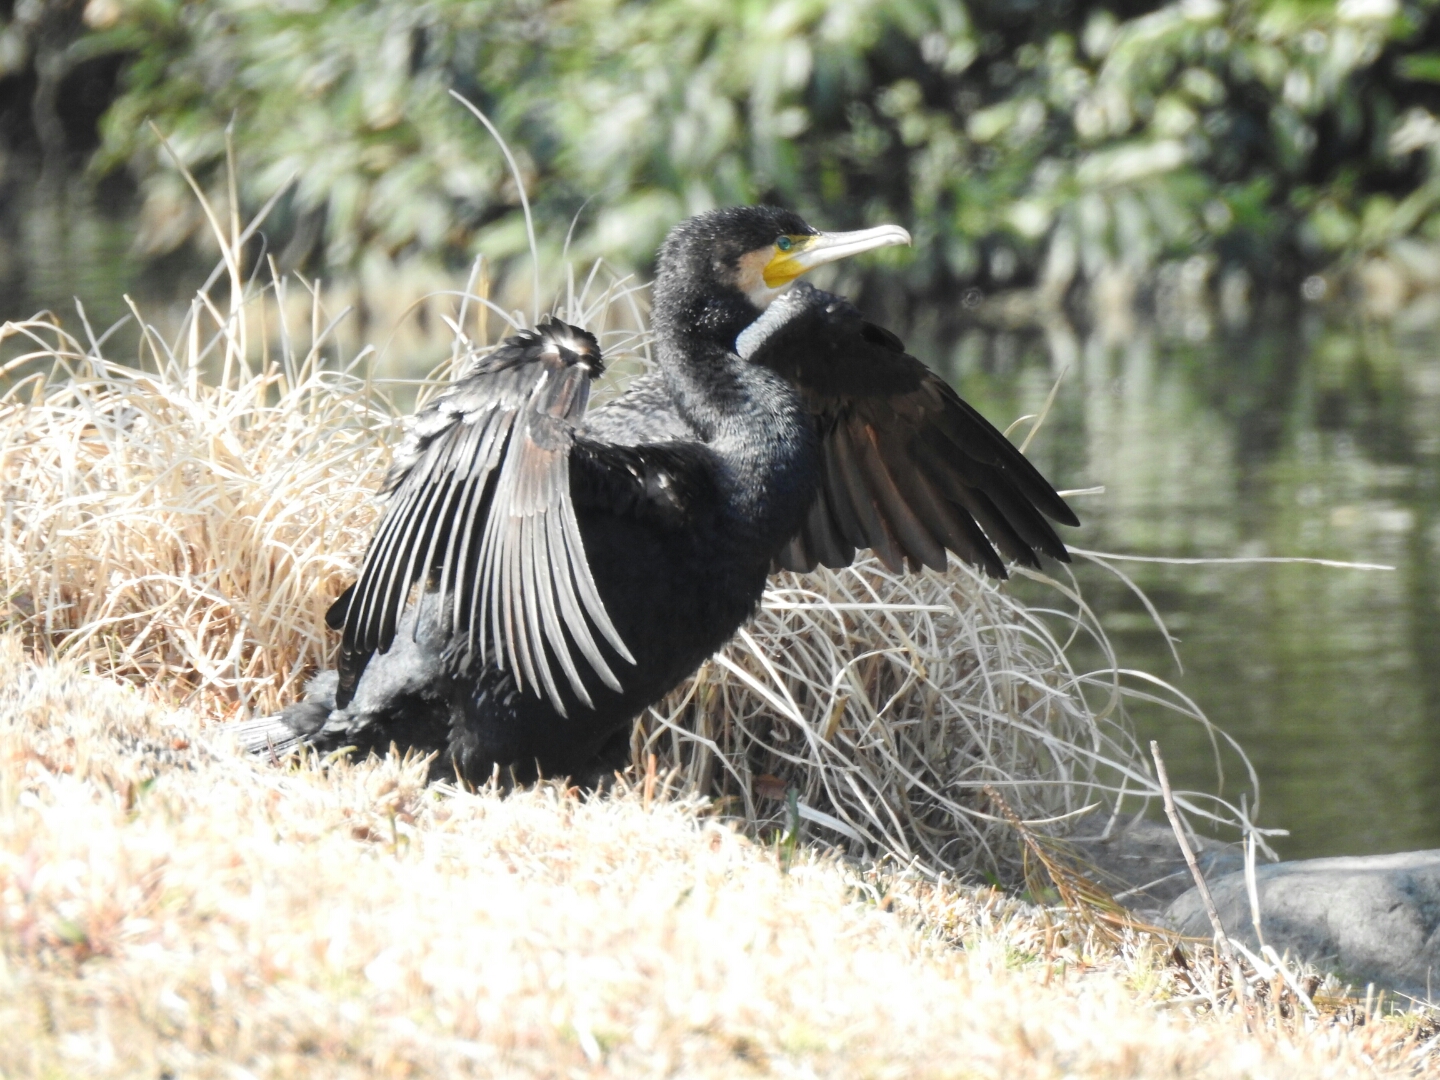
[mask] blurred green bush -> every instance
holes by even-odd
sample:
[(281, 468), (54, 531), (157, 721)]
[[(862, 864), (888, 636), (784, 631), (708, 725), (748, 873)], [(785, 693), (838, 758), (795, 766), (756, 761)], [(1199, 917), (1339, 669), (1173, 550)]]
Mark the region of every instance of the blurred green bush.
[(684, 215), (718, 204), (781, 200), (828, 228), (898, 220), (916, 233), (916, 248), (892, 256), (908, 288), (922, 292), (967, 281), (989, 288), (1040, 282), (1053, 289), (1118, 268), (1134, 277), (1172, 256), (1206, 250), (1268, 278), (1298, 274), (1379, 248), (1399, 237), (1440, 238), (1440, 27), (1433, 0), (1249, 0), (1095, 6), (1024, 0), (336, 0), (88, 0), (81, 49), (129, 55), (117, 97), (104, 115), (94, 170), (131, 169), (145, 194), (147, 241), (155, 252), (178, 246), (199, 226), (189, 194), (144, 121), (151, 118), (202, 180), (223, 193), (224, 130), (232, 121), (244, 204), (253, 210), (294, 175), (297, 184), (275, 220), (291, 263), (310, 256), (333, 268), (415, 255), (457, 263), (479, 249), (502, 258), (525, 248), (516, 190), (491, 139), (446, 92), (453, 88), (489, 112), (516, 151), (545, 233), (558, 241), (584, 203), (571, 250), (643, 268), (666, 229)]

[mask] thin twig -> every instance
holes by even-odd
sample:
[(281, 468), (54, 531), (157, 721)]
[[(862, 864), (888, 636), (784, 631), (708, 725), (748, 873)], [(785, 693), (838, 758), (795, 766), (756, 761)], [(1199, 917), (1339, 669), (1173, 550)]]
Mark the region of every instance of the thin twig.
[(1156, 767), (1158, 780), (1166, 812), (1187, 864), (1191, 872), (1213, 928), (1215, 938), (1223, 955), (1229, 960), (1233, 960), (1234, 952), (1196, 858), (1186, 836), (1176, 807), (1163, 758), (1157, 741), (1151, 740), (1150, 747)]
[(1255, 839), (1253, 833), (1247, 833), (1245, 840), (1245, 877), (1252, 922), (1259, 948), (1263, 951), (1265, 947), (1265, 940), (1263, 934), (1262, 917), (1255, 863)]

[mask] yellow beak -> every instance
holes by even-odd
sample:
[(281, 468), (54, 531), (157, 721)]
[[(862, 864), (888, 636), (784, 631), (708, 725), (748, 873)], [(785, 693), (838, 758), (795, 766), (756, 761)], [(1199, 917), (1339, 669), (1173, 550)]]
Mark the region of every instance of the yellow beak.
[(905, 229), (896, 225), (884, 225), (869, 229), (839, 233), (822, 232), (809, 236), (792, 237), (794, 247), (787, 251), (777, 251), (764, 268), (763, 276), (766, 287), (776, 289), (788, 284), (804, 273), (818, 266), (877, 248), (911, 243), (911, 236)]

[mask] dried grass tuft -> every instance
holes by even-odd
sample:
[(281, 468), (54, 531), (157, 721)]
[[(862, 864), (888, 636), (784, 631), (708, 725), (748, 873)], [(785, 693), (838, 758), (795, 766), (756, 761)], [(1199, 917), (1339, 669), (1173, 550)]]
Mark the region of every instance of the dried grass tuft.
[[(755, 619), (686, 685), (646, 716), (633, 738), (637, 763), (651, 753), (689, 789), (713, 792), (732, 813), (763, 829), (797, 826), (855, 856), (888, 855), (928, 871), (1020, 883), (1025, 849), (1016, 824), (1045, 835), (1061, 835), (1086, 816), (1117, 814), (1124, 797), (1144, 798), (1158, 791), (1126, 717), (1125, 703), (1138, 697), (1162, 703), (1179, 718), (1210, 726), (1198, 708), (1165, 683), (1121, 669), (1103, 629), (1072, 583), (1025, 572), (1056, 590), (1057, 606), (1035, 610), (1005, 587), (955, 559), (944, 573), (892, 574), (872, 557), (846, 570), (776, 576)], [(1221, 800), (1190, 793), (1184, 804), (1191, 814), (1239, 825), (1244, 815)], [(1085, 637), (1108, 662), (1099, 669), (1075, 669), (1070, 660), (1076, 638)], [(998, 809), (989, 793), (999, 792), (1007, 811)]]
[(200, 351), (175, 363), (160, 349), (151, 369), (114, 364), (46, 318), (0, 326), (0, 340), (20, 338), (29, 348), (9, 366), (42, 365), (0, 398), (0, 490), (4, 498), (0, 567), (5, 586), (4, 624), (35, 646), (151, 688), (164, 701), (190, 704), (216, 718), (275, 708), (298, 693), (300, 678), (329, 656), (322, 617), (328, 602), (344, 588), (375, 516), (371, 493), (382, 473), (393, 411), (355, 375), (320, 366), (323, 335), (314, 336), (305, 355), (285, 355), (253, 374), (238, 370), (225, 381), (202, 377), (208, 356)]
[[(46, 319), (3, 326), (0, 335), (30, 344), (19, 364), (49, 363), (11, 387), (0, 403), (0, 477), (5, 505), (0, 550), (6, 588), (5, 623), (36, 647), (150, 688), (158, 699), (222, 719), (271, 711), (297, 696), (301, 679), (329, 663), (333, 643), (323, 628), (323, 610), (351, 579), (378, 509), (372, 496), (397, 427), (396, 387), (367, 381), (323, 355), (326, 333), (276, 333), (277, 354), (250, 371), (237, 361), (217, 378), (201, 377), (234, 321), (218, 320), (213, 347), (183, 357), (152, 345), (149, 369), (114, 363)], [(1031, 829), (1058, 833), (1079, 817), (1155, 791), (1125, 718), (1125, 699), (1141, 692), (1204, 724), (1198, 709), (1153, 679), (1139, 688), (1117, 663), (1101, 628), (1072, 585), (1032, 573), (1057, 591), (1054, 609), (1032, 610), (999, 585), (957, 561), (944, 573), (894, 575), (869, 558), (846, 571), (777, 576), (755, 621), (636, 729), (635, 763), (656, 754), (672, 782), (711, 795), (755, 829), (789, 828), (794, 815), (816, 836), (859, 856), (889, 854), (929, 870), (1019, 881), (1022, 845), (983, 792), (994, 787)], [(273, 326), (285, 309), (283, 283), (271, 283), (237, 310)], [(1075, 670), (1069, 659), (1073, 638), (1087, 636), (1110, 661), (1100, 670)], [(1188, 810), (1238, 823), (1237, 809), (1191, 796)], [(308, 328), (331, 324), (315, 291)], [(456, 357), (463, 362), (472, 342), (457, 337)], [(212, 309), (196, 304), (196, 324)]]

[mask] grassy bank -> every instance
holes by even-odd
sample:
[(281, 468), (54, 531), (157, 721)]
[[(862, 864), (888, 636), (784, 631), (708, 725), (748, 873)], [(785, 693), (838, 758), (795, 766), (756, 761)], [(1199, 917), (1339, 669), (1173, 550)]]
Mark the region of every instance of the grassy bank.
[[(352, 579), (379, 507), (372, 497), (400, 426), (396, 392), (429, 395), (490, 340), (484, 320), (513, 319), (476, 296), (478, 269), (448, 321), (455, 333), (451, 363), (423, 383), (377, 385), (367, 374), (368, 351), (352, 359), (335, 354), (334, 329), (345, 315), (283, 276), (243, 283), (234, 260), (229, 311), (203, 293), (170, 341), (146, 324), (138, 363), (118, 363), (94, 333), (73, 334), (48, 317), (0, 326), (0, 344), (15, 348), (12, 384), (0, 400), (0, 569), (6, 585), (3, 625), (39, 651), (148, 688), (161, 701), (219, 721), (265, 714), (296, 699), (305, 678), (333, 661), (322, 613)], [(1012, 813), (1044, 833), (1066, 833), (1080, 817), (1135, 811), (1159, 790), (1127, 722), (1126, 703), (1142, 698), (1221, 739), (1195, 705), (1163, 681), (1124, 668), (1072, 579), (1016, 568), (1046, 586), (1051, 602), (1031, 608), (991, 579), (956, 561), (943, 573), (890, 574), (873, 558), (842, 571), (775, 576), (759, 613), (721, 653), (641, 719), (632, 742), (632, 764), (676, 773), (677, 789), (717, 801), (755, 837), (789, 826), (791, 816), (853, 858), (893, 856), (933, 872), (1018, 885), (1025, 846), (1005, 816)], [(601, 330), (606, 356), (620, 369), (645, 363), (640, 314), (625, 310), (625, 283), (596, 284), (594, 276), (565, 295), (561, 316)], [(1191, 815), (1246, 829), (1239, 791), (1228, 797), (1182, 792), (1181, 803)], [(1077, 640), (1099, 664), (1076, 665)]]
[(1344, 1077), (1440, 1075), (1415, 1020), (1341, 1015), (1317, 1020), (1207, 1005), (1204, 967), (1176, 968), (1165, 944), (1134, 933), (1117, 945), (992, 891), (873, 875), (802, 848), (784, 869), (775, 849), (746, 840), (695, 801), (647, 799), (644, 785), (598, 800), (553, 785), (507, 797), (423, 787), (421, 764), (396, 760), (283, 769), (241, 758), (218, 727), (147, 702), (140, 692), (67, 664), (33, 664), (11, 636), (0, 645), (0, 1068), (6, 1076), (792, 1075), (1022, 1077)]

